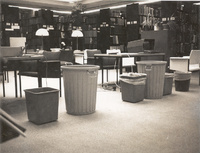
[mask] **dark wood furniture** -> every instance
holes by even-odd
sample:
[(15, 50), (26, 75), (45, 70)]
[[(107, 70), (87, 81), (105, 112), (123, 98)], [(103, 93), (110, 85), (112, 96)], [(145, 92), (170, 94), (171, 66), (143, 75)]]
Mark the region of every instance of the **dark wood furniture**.
[(122, 70), (123, 66), (122, 65), (123, 61), (122, 63), (123, 58), (131, 57), (135, 57), (136, 58), (135, 62), (138, 61), (140, 61), (142, 57), (161, 57), (163, 61), (164, 59), (165, 61), (165, 53), (144, 53), (140, 52), (142, 53), (129, 53), (113, 54), (94, 54), (95, 60), (95, 61), (100, 60), (100, 67), (102, 71), (102, 86), (104, 82), (103, 76), (104, 76), (103, 72), (104, 68), (103, 64), (104, 64), (102, 59), (106, 57), (107, 58), (116, 58), (116, 65), (115, 69), (116, 67), (117, 82), (118, 84), (118, 69), (120, 70), (120, 74), (122, 74)]

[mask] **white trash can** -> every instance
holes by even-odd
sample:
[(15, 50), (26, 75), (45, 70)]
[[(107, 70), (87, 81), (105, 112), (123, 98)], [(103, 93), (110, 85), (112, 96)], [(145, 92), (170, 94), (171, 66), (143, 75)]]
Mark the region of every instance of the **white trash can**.
[(162, 98), (163, 94), (164, 81), (165, 75), (166, 63), (168, 62), (164, 61), (156, 61), (151, 60), (147, 61), (140, 61), (136, 62), (137, 65), (138, 73), (145, 73), (147, 74), (146, 87), (145, 94), (145, 98), (150, 99), (158, 99)]
[(82, 115), (94, 113), (96, 108), (96, 97), (97, 87), (98, 69), (101, 67), (94, 65), (66, 65), (61, 67), (63, 72), (64, 87), (66, 108), (68, 114), (77, 115)]

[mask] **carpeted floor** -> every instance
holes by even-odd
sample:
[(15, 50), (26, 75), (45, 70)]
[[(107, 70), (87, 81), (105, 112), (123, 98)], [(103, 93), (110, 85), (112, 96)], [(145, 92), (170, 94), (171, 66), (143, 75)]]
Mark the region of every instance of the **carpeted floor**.
[[(131, 103), (122, 101), (120, 90), (115, 91), (102, 89), (100, 85), (98, 87), (95, 113), (88, 115), (84, 115), (80, 116), (70, 115), (66, 113), (64, 96), (59, 99), (59, 107), (58, 120), (54, 122), (48, 123), (41, 125), (36, 125), (28, 121), (27, 115), (25, 98), (14, 98), (14, 92), (13, 88), (8, 89), (13, 92), (5, 98), (1, 98), (1, 107), (7, 112), (21, 123), (26, 129), (26, 138), (21, 136), (1, 144), (1, 153), (104, 153), (186, 153), (200, 153), (200, 87), (198, 84), (198, 73), (193, 73), (190, 85), (190, 92), (180, 92), (176, 91), (173, 83), (172, 95), (164, 95), (162, 99), (153, 99), (155, 100), (146, 99), (137, 103)], [(25, 89), (26, 85), (35, 82), (33, 81), (22, 84)], [(12, 82), (6, 84), (7, 88)]]

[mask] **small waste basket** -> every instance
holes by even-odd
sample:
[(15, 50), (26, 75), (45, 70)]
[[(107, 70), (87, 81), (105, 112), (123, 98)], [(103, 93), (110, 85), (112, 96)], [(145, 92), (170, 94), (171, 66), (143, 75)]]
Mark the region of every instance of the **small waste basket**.
[(63, 72), (64, 87), (66, 108), (68, 114), (77, 115), (82, 115), (94, 113), (96, 108), (96, 97), (97, 87), (98, 69), (101, 67), (94, 65), (66, 65), (61, 67)]
[(26, 103), (28, 119), (32, 122), (36, 124), (41, 124), (54, 121), (58, 119), (58, 108), (59, 94), (59, 90), (47, 87), (40, 87), (42, 88), (38, 88), (28, 89), (24, 90), (25, 92)]
[(176, 71), (174, 72), (175, 84), (175, 90), (178, 91), (189, 91), (190, 81), (191, 76), (191, 72), (186, 72), (188, 73)]
[(164, 80), (166, 65), (167, 62), (165, 61), (156, 61), (150, 60), (148, 61), (140, 61), (136, 62), (138, 71), (138, 73), (146, 73), (147, 75), (146, 85), (145, 94), (145, 98), (150, 99), (158, 99), (162, 98), (163, 94)]
[(121, 88), (122, 98), (123, 101), (134, 102), (138, 102), (143, 100), (144, 98), (145, 89), (146, 79), (146, 74), (142, 73), (130, 73), (126, 74), (120, 75), (120, 84)]
[(172, 89), (173, 83), (174, 74), (172, 73), (165, 73), (164, 85), (163, 94), (164, 95), (168, 95), (172, 93)]

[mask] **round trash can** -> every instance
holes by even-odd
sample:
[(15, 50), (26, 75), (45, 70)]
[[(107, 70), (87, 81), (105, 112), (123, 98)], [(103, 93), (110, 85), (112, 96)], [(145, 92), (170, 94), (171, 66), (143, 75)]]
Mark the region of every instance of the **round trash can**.
[(174, 74), (172, 73), (165, 73), (164, 85), (163, 94), (164, 95), (168, 95), (172, 93), (172, 89), (173, 83)]
[(136, 62), (138, 71), (138, 73), (146, 73), (147, 75), (146, 85), (145, 92), (145, 98), (150, 99), (158, 99), (162, 98), (163, 94), (164, 81), (166, 65), (167, 62), (165, 61), (156, 61), (150, 60), (148, 61), (140, 61)]
[(178, 91), (189, 91), (190, 81), (191, 76), (191, 72), (186, 72), (188, 73), (176, 71), (174, 72), (175, 84), (175, 90)]
[(142, 73), (126, 73), (128, 74), (124, 74), (120, 75), (120, 84), (122, 96), (122, 100), (124, 101), (131, 102), (138, 102), (143, 100), (144, 98), (145, 89), (146, 79), (146, 74)]
[(96, 108), (96, 99), (97, 85), (98, 69), (101, 67), (94, 65), (66, 65), (61, 67), (63, 72), (64, 87), (66, 108), (68, 114), (77, 115), (84, 115), (94, 113)]

